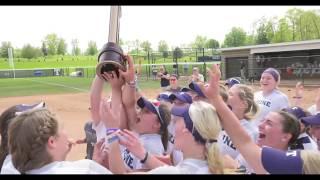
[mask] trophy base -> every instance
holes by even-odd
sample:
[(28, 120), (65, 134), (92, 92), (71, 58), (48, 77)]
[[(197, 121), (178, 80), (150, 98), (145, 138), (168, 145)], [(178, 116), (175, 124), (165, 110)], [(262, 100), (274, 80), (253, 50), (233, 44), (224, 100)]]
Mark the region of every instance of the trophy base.
[(123, 70), (121, 71), (126, 71), (126, 67), (125, 67), (121, 64), (115, 61), (105, 61), (101, 62), (97, 65), (96, 70), (97, 73), (96, 74), (103, 80), (104, 80), (108, 81), (102, 76), (103, 72), (111, 73), (111, 71), (115, 71), (118, 78), (119, 76), (119, 69)]

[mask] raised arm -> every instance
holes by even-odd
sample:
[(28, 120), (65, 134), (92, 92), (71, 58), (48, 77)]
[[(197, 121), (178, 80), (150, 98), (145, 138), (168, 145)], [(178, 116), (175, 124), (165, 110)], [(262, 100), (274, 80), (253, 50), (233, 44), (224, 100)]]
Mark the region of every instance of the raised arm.
[(315, 102), (316, 107), (316, 111), (320, 112), (320, 88), (318, 88)]
[(100, 104), (102, 97), (102, 92), (103, 88), (104, 80), (101, 79), (96, 75), (92, 83), (90, 93), (90, 104), (91, 108), (90, 113), (91, 111), (91, 116), (92, 120), (95, 125), (99, 124), (100, 120), (101, 120), (100, 113)]
[(162, 161), (157, 157), (146, 151), (144, 147), (141, 143), (139, 139), (135, 134), (130, 131), (125, 129), (124, 131), (120, 131), (119, 134), (122, 138), (120, 138), (120, 144), (124, 146), (136, 157), (140, 160), (142, 160), (144, 161), (144, 165), (149, 169), (153, 169), (161, 166), (168, 165)]
[[(122, 77), (117, 77), (116, 73), (113, 71), (109, 74), (105, 72), (101, 75), (110, 83), (111, 87), (112, 95), (111, 100), (112, 104), (111, 105), (114, 116), (119, 117), (117, 120), (119, 121), (119, 125), (120, 123), (120, 115), (122, 108), (122, 93), (121, 89), (124, 83), (124, 81)], [(107, 114), (105, 118), (104, 116), (104, 120), (108, 118)], [(105, 122), (105, 125), (107, 128), (106, 124)]]
[(303, 82), (297, 82), (295, 89), (295, 95), (293, 97), (293, 104), (291, 105), (296, 106), (301, 107), (301, 106), (303, 99), (304, 91), (304, 87), (302, 83)]
[[(112, 172), (117, 174), (121, 174), (126, 173), (126, 169), (123, 161), (121, 155), (120, 147), (118, 141), (112, 142), (114, 143), (109, 144), (109, 170)], [(111, 105), (113, 100), (112, 99), (111, 103), (105, 103), (103, 107), (105, 109), (104, 110), (108, 116), (108, 118), (105, 122), (108, 128), (119, 128), (119, 115), (120, 114), (116, 113), (114, 115)]]
[(255, 143), (246, 132), (240, 124), (240, 122), (233, 112), (228, 108), (228, 107), (219, 94), (219, 82), (221, 75), (219, 68), (214, 64), (209, 72), (210, 80), (209, 86), (206, 88), (202, 86), (201, 87), (203, 91), (213, 105), (216, 109), (220, 117), (221, 123), (224, 128), (239, 151), (254, 170), (256, 173), (263, 174), (267, 173), (263, 167), (261, 160), (261, 148), (257, 145)]
[(120, 73), (123, 77), (125, 81), (125, 84), (123, 88), (122, 100), (124, 107), (124, 109), (126, 112), (128, 119), (127, 118), (128, 129), (132, 129), (132, 128), (136, 121), (137, 116), (136, 107), (135, 109), (136, 99), (136, 88), (135, 75), (133, 59), (129, 56), (126, 56), (128, 63), (128, 68), (126, 72), (119, 70)]

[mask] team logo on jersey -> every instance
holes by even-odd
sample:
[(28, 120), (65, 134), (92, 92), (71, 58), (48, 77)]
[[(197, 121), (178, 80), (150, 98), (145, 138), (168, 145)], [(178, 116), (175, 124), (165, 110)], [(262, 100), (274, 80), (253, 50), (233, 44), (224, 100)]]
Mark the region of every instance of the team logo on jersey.
[(124, 155), (123, 159), (126, 165), (131, 169), (133, 169), (133, 157), (131, 155), (130, 151), (127, 149), (124, 150)]
[(265, 106), (270, 107), (271, 106), (271, 102), (269, 101), (263, 100), (259, 100), (255, 103), (260, 104), (261, 104)]
[(297, 151), (288, 151), (287, 153), (286, 151), (286, 156), (293, 156), (293, 157), (297, 156)]
[(224, 144), (228, 145), (230, 147), (235, 150), (236, 150), (236, 149), (233, 144), (230, 137), (224, 134), (222, 139)]
[(170, 132), (169, 134), (169, 142), (173, 144), (174, 144), (174, 137)]

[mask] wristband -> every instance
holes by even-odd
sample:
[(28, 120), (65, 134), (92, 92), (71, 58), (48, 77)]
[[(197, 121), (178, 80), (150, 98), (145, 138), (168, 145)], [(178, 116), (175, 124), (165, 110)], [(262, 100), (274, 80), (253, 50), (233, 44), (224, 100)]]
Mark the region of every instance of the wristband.
[(109, 135), (118, 130), (120, 129), (118, 128), (109, 128), (106, 130), (107, 134), (108, 135)]
[(140, 160), (141, 163), (144, 164), (148, 158), (148, 153), (149, 155), (148, 150), (145, 154), (145, 155), (144, 159)]
[(134, 81), (127, 82), (127, 83), (130, 87), (135, 88), (136, 84), (136, 83), (135, 79)]

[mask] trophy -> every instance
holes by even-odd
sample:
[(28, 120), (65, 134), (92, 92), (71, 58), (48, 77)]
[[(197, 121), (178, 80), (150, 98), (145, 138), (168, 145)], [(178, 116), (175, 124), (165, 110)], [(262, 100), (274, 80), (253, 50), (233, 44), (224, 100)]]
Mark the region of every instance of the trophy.
[(119, 45), (118, 46), (119, 38), (119, 28), (120, 24), (119, 22), (121, 11), (120, 6), (111, 6), (110, 11), (109, 33), (109, 36), (108, 43), (104, 45), (98, 57), (98, 64), (96, 68), (96, 74), (102, 79), (104, 79), (102, 75), (104, 72), (111, 73), (111, 71), (115, 71), (118, 77), (119, 77), (119, 71), (117, 70), (121, 69), (122, 71), (126, 71), (126, 68), (127, 62), (124, 56), (123, 55), (123, 51)]

